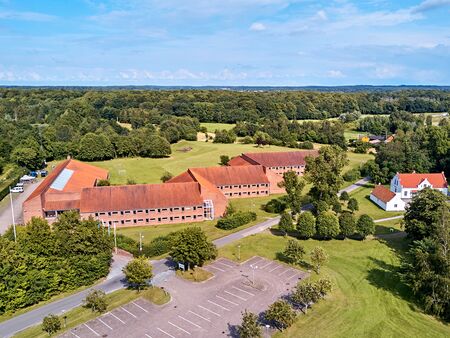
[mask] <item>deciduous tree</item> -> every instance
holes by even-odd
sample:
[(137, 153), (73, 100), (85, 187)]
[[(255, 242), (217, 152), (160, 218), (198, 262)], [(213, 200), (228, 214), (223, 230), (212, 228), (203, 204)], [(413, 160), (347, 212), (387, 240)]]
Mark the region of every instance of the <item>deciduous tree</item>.
[(300, 237), (305, 238), (309, 238), (313, 237), (316, 233), (316, 219), (313, 214), (309, 211), (308, 211), (301, 213), (298, 218), (297, 225), (297, 230), (299, 234)]
[(83, 305), (84, 307), (89, 308), (94, 312), (97, 312), (102, 313), (106, 311), (107, 307), (107, 301), (105, 292), (101, 290), (96, 289), (89, 292), (84, 300)]
[(312, 264), (316, 273), (320, 275), (320, 270), (323, 265), (328, 261), (328, 256), (325, 250), (321, 247), (317, 246), (311, 251), (310, 255)]
[(258, 338), (262, 337), (262, 331), (260, 326), (258, 323), (258, 316), (253, 313), (246, 310), (242, 313), (242, 322), (240, 325), (239, 324), (237, 329), (239, 334), (239, 337), (244, 338)]
[(297, 264), (301, 262), (305, 253), (306, 253), (303, 247), (298, 240), (294, 239), (290, 239), (287, 244), (283, 252), (284, 257), (288, 260), (288, 262), (293, 264)]
[(51, 314), (50, 314), (43, 318), (42, 327), (43, 331), (48, 333), (49, 337), (55, 333), (61, 329), (61, 322), (58, 316)]
[(152, 267), (150, 263), (146, 257), (142, 256), (141, 257), (135, 258), (131, 261), (124, 267), (123, 271), (127, 280), (129, 284), (136, 287), (139, 290), (147, 285), (147, 281), (151, 279), (153, 275), (152, 272)]
[(318, 215), (316, 222), (316, 232), (318, 236), (325, 238), (331, 238), (335, 237), (340, 234), (339, 222), (338, 218), (332, 212), (326, 211), (328, 212), (323, 212)]
[(357, 222), (357, 231), (359, 235), (363, 238), (365, 238), (369, 235), (373, 235), (375, 232), (375, 224), (373, 220), (369, 215), (365, 214), (364, 214), (359, 217), (359, 218)]
[(266, 320), (273, 322), (276, 327), (281, 331), (286, 328), (292, 325), (294, 321), (296, 316), (295, 312), (290, 305), (285, 300), (279, 300), (274, 303), (266, 310), (265, 315)]

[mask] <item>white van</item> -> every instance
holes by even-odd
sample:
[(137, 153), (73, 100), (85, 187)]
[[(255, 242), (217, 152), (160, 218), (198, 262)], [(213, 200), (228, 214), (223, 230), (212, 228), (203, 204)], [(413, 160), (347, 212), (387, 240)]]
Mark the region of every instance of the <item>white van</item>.
[(24, 192), (24, 191), (23, 187), (17, 186), (13, 187), (10, 191), (13, 193), (20, 193)]

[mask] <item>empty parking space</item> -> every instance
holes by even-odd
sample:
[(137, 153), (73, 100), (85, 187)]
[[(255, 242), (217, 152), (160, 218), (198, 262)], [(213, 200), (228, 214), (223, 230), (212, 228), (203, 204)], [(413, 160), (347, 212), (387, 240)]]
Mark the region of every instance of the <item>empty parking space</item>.
[(288, 291), (299, 278), (304, 278), (306, 273), (278, 262), (259, 257), (254, 257), (241, 264), (221, 258), (203, 268), (213, 273), (216, 277), (203, 283), (192, 283), (175, 277), (168, 279), (164, 286), (167, 291), (173, 295), (172, 301), (162, 306), (156, 306), (143, 299), (138, 299), (117, 308), (64, 334), (64, 337), (77, 337), (81, 338), (100, 337), (137, 337), (160, 338), (199, 337), (217, 337), (229, 334), (230, 326), (239, 324), (241, 319), (241, 312), (247, 309), (256, 313), (262, 312), (273, 302)]

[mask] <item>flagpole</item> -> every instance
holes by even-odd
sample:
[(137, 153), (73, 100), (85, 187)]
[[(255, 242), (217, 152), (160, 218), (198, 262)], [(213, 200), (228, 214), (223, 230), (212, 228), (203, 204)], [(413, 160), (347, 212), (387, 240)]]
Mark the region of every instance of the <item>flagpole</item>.
[(9, 187), (10, 196), (11, 208), (12, 217), (13, 225), (14, 241), (17, 242), (16, 226), (15, 221), (14, 211), (12, 195), (11, 191), (11, 187)]

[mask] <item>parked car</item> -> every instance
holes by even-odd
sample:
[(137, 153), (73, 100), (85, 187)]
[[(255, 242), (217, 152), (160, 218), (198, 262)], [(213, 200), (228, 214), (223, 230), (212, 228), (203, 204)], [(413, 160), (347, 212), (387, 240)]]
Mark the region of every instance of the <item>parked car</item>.
[(20, 193), (24, 192), (24, 191), (23, 187), (19, 186), (17, 186), (13, 187), (10, 191), (13, 193)]
[(24, 185), (25, 184), (20, 182), (16, 184), (16, 187), (23, 187)]
[(42, 177), (46, 177), (48, 175), (48, 171), (46, 170), (41, 170), (40, 173), (41, 178)]
[(35, 171), (30, 171), (28, 175), (33, 177), (37, 177), (38, 175), (39, 174)]

